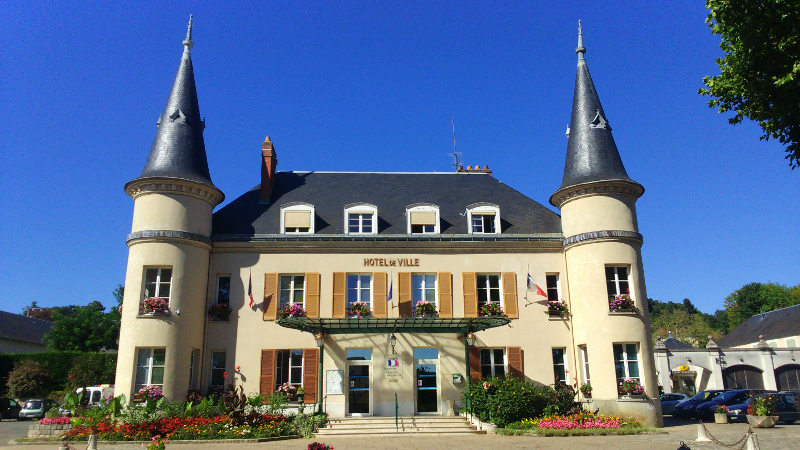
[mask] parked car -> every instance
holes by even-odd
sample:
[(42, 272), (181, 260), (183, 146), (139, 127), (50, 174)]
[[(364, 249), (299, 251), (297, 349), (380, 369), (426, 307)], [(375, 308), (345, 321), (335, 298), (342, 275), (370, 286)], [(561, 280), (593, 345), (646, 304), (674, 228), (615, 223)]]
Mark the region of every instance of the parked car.
[(662, 415), (671, 415), (676, 405), (684, 401), (690, 399), (688, 395), (680, 393), (669, 393), (660, 395), (661, 410), (662, 408)]
[(746, 389), (738, 389), (734, 390), (731, 390), (718, 395), (711, 400), (707, 402), (699, 404), (696, 408), (693, 417), (705, 421), (712, 420), (715, 412), (718, 406), (723, 405), (727, 406), (739, 404), (750, 398), (751, 395), (755, 393), (755, 391)]
[(689, 419), (693, 417), (695, 410), (700, 404), (707, 402), (726, 391), (724, 390), (707, 390), (701, 392), (689, 399), (676, 405), (673, 411), (673, 417), (677, 417), (685, 419)]
[[(758, 396), (765, 395), (776, 397), (776, 413), (779, 417), (779, 422), (790, 424), (800, 420), (800, 411), (798, 411), (798, 405), (800, 405), (800, 392), (782, 392), (778, 393), (773, 393), (757, 394)], [(728, 419), (731, 422), (746, 422), (747, 409), (750, 403), (750, 397), (745, 402), (729, 406)]]
[(5, 419), (19, 419), (19, 413), (22, 407), (15, 400), (8, 398), (0, 398), (0, 420)]
[[(102, 384), (104, 385), (91, 386), (87, 387), (88, 402), (89, 406), (94, 406), (98, 405), (101, 399), (114, 395), (114, 385)], [(81, 395), (83, 391), (83, 388), (78, 388), (76, 391), (77, 394)]]
[(56, 404), (53, 400), (47, 399), (33, 399), (26, 401), (19, 413), (19, 420), (29, 419), (42, 419), (47, 411), (56, 406)]

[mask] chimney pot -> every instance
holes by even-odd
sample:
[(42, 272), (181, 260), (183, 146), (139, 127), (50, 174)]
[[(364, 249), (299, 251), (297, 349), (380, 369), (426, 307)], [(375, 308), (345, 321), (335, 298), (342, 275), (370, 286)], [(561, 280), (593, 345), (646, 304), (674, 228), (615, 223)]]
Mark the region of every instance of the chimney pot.
[(468, 165), (466, 169), (467, 171), (471, 171), (472, 170), (472, 166)]

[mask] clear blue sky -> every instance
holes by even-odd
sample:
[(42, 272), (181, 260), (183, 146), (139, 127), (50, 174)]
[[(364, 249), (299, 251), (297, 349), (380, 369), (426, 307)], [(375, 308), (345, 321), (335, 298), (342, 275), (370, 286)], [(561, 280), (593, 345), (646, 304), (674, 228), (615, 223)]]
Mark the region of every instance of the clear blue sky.
[(629, 175), (647, 188), (638, 206), (648, 296), (665, 302), (689, 298), (703, 311), (714, 312), (731, 292), (752, 281), (799, 284), (800, 170), (790, 171), (780, 143), (760, 141), (756, 124), (730, 125), (697, 94), (703, 75), (718, 73), (719, 39), (709, 33), (703, 1), (643, 2), (447, 2), (443, 1), (97, 2), (45, 2), (6, 0), (0, 4), (0, 228), (1, 310), (19, 312), (34, 299), (42, 306), (85, 304), (96, 299), (111, 307), (111, 291), (124, 280), (133, 203), (122, 187), (142, 171), (179, 62), (189, 13), (195, 16), (193, 60), (212, 179), (231, 201), (260, 182), (260, 143), (269, 134), (279, 155), (279, 170), (400, 171), (451, 171), (451, 119), (455, 118), (458, 147), (466, 164), (489, 165), (497, 178), (543, 204), (561, 184), (576, 65), (577, 20), (583, 19), (587, 61)]

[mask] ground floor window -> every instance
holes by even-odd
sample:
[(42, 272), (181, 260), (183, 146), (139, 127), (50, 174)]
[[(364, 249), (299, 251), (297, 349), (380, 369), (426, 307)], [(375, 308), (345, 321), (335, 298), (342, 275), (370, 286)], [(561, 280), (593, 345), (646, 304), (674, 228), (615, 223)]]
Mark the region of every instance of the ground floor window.
[(626, 344), (613, 344), (614, 361), (617, 381), (619, 385), (624, 379), (632, 379), (641, 382), (639, 370), (638, 351), (637, 344), (628, 343)]
[(481, 374), (481, 378), (498, 377), (504, 377), (506, 373), (505, 349), (499, 348), (501, 349), (481, 349), (480, 352)]
[(754, 367), (739, 365), (740, 366), (727, 367), (723, 372), (723, 387), (726, 389), (764, 389), (764, 385), (762, 371)]
[(298, 387), (302, 386), (303, 362), (303, 350), (276, 350), (275, 386), (275, 390), (284, 383), (288, 383), (294, 386)]
[(211, 353), (211, 365), (210, 386), (224, 386), (225, 382), (226, 368), (226, 351), (215, 351)]
[(138, 392), (147, 385), (163, 386), (165, 359), (165, 348), (140, 348), (137, 350), (136, 373), (134, 392)]
[(554, 377), (556, 384), (560, 383), (565, 384), (567, 383), (567, 372), (565, 360), (565, 355), (566, 351), (565, 348), (553, 348), (552, 351), (553, 365), (554, 373)]
[(800, 365), (791, 365), (778, 368), (775, 372), (777, 387), (779, 391), (800, 391)]
[(583, 369), (582, 375), (583, 379), (583, 383), (590, 384), (589, 360), (588, 359), (588, 350), (586, 345), (580, 345), (579, 348)]

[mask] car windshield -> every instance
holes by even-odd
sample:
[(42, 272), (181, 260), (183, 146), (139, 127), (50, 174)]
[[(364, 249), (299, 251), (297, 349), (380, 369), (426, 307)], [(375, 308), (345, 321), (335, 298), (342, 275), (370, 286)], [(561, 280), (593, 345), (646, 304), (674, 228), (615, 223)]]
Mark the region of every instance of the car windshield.
[(40, 409), (42, 406), (42, 401), (30, 401), (26, 402), (25, 407), (27, 409)]
[(704, 400), (709, 401), (714, 398), (722, 392), (720, 391), (702, 391), (690, 399), (693, 400)]
[(719, 397), (715, 400), (727, 401), (732, 400), (736, 397), (742, 397), (742, 399), (746, 398), (747, 394), (747, 392), (739, 391), (728, 391), (730, 392), (725, 392), (719, 395)]

